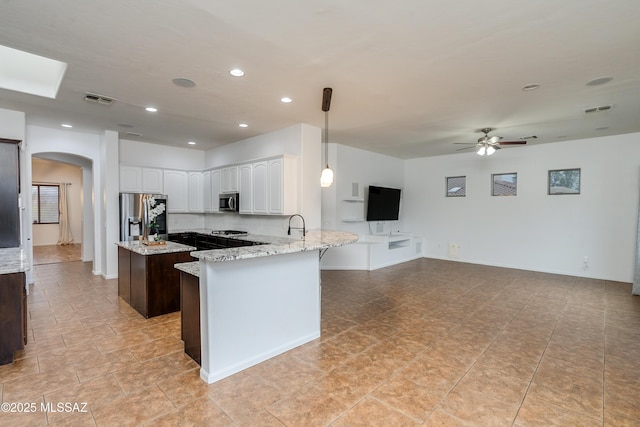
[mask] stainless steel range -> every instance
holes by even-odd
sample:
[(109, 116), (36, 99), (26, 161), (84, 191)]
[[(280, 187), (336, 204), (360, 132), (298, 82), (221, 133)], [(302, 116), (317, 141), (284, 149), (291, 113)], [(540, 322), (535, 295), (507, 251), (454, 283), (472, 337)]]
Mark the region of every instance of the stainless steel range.
[(245, 236), (248, 234), (246, 231), (234, 230), (211, 230), (211, 235), (227, 237), (232, 236)]

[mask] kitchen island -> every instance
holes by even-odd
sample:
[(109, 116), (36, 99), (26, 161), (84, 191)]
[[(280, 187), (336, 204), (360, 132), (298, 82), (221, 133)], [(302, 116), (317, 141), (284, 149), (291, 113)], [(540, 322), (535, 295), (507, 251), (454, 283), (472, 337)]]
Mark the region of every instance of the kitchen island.
[(25, 253), (20, 247), (0, 249), (0, 365), (14, 362), (14, 352), (23, 349), (27, 342), (27, 317), (26, 280), (25, 272), (29, 269), (29, 265)]
[[(192, 256), (198, 259), (201, 356), (201, 378), (208, 383), (212, 383), (319, 337), (320, 333), (320, 255), (329, 248), (346, 245), (357, 241), (357, 235), (348, 232), (317, 230), (309, 232), (304, 239), (294, 239), (255, 235), (242, 236), (247, 240), (262, 243), (261, 245), (192, 252)], [(183, 271), (193, 273), (194, 265), (189, 263), (178, 267)]]
[(193, 260), (189, 253), (198, 248), (168, 241), (165, 245), (151, 246), (144, 245), (137, 241), (127, 241), (125, 242), (117, 242), (118, 248), (118, 295), (144, 317), (148, 318), (177, 311), (180, 309), (180, 280), (179, 273), (172, 265)]

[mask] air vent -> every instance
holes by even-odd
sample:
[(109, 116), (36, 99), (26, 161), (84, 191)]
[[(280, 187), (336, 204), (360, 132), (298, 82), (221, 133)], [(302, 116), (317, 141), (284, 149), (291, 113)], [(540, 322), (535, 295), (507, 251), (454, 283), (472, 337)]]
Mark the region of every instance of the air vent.
[(132, 132), (126, 132), (126, 134), (124, 135), (128, 136), (141, 137), (142, 135), (143, 134)]
[(585, 114), (589, 114), (598, 112), (602, 112), (611, 110), (613, 107), (613, 105), (602, 105), (604, 106), (600, 106), (587, 108), (584, 111)]
[(85, 95), (84, 100), (87, 101), (97, 103), (103, 105), (111, 105), (114, 100), (115, 99), (111, 98), (101, 95), (87, 92)]

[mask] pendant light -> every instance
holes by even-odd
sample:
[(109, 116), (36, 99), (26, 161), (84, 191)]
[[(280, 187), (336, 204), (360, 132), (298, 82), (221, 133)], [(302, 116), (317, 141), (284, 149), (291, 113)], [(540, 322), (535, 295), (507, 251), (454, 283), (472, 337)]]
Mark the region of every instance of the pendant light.
[(322, 109), (325, 113), (325, 126), (323, 134), (323, 140), (325, 148), (325, 158), (326, 166), (323, 170), (321, 176), (321, 187), (330, 187), (333, 182), (334, 173), (329, 166), (328, 161), (328, 112), (330, 108), (331, 97), (332, 93), (332, 88), (324, 88), (323, 91)]

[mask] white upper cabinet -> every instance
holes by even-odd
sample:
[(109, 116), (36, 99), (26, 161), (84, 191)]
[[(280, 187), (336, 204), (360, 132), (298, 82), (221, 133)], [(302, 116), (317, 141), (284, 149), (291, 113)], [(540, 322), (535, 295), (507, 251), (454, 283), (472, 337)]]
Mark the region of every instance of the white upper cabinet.
[(286, 156), (282, 156), (267, 161), (268, 189), (267, 188), (268, 195), (267, 199), (268, 203), (268, 214), (289, 215), (297, 213), (297, 162), (294, 157)]
[(252, 163), (240, 165), (238, 168), (239, 183), (238, 188), (240, 200), (239, 203), (239, 213), (253, 213), (253, 200)]
[(120, 192), (142, 192), (142, 169), (139, 167), (124, 166), (120, 166), (119, 176), (120, 178)]
[(202, 174), (202, 206), (204, 212), (212, 212), (212, 198), (211, 175), (211, 171), (204, 171)]
[(164, 170), (163, 179), (164, 177), (164, 193), (168, 196), (167, 207), (167, 213), (174, 213), (189, 212), (189, 177), (188, 172), (184, 171), (170, 170)]
[(238, 166), (230, 166), (222, 169), (222, 185), (221, 192), (238, 192)]
[(211, 212), (219, 212), (219, 194), (221, 193), (221, 189), (222, 169), (215, 169), (211, 171), (211, 195), (212, 201)]
[(142, 168), (142, 192), (144, 193), (163, 194), (163, 169), (147, 168)]
[(131, 166), (120, 166), (120, 191), (123, 192), (150, 193), (159, 194), (163, 194), (163, 169), (147, 168)]
[(203, 172), (188, 172), (188, 204), (190, 212), (203, 212)]
[(253, 163), (252, 185), (253, 195), (253, 213), (258, 214), (268, 214), (267, 199), (267, 190), (268, 186), (267, 173), (267, 162), (265, 161)]

